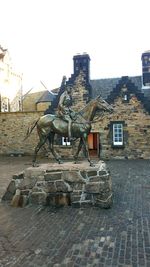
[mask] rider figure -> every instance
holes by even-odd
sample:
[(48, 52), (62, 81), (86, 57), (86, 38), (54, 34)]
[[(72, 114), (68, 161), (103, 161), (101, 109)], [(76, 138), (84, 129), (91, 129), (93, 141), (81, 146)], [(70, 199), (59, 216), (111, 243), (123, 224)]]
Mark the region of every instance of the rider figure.
[(71, 94), (72, 94), (72, 90), (71, 86), (67, 86), (65, 91), (64, 91), (60, 97), (58, 105), (58, 116), (62, 117), (62, 118), (68, 122), (68, 135), (71, 140), (71, 129), (72, 121), (72, 117), (71, 115), (72, 111), (70, 107), (72, 103), (72, 99)]

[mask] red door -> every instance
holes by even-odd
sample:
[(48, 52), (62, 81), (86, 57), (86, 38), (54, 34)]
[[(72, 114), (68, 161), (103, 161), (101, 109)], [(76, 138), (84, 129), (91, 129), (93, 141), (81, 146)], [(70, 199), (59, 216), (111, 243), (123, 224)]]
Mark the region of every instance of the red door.
[(100, 152), (99, 149), (100, 145), (98, 144), (100, 144), (99, 133), (90, 133), (88, 136), (88, 141), (89, 151), (91, 156), (99, 156)]

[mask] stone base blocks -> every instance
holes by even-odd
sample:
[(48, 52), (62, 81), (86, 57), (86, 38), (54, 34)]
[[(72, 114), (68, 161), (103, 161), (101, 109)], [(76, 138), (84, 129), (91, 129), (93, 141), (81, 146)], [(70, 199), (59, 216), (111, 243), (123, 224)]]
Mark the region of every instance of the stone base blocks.
[(90, 167), (87, 162), (80, 162), (79, 164), (75, 164), (70, 162), (65, 163), (60, 165), (56, 163), (42, 164), (38, 167), (30, 167), (26, 169), (21, 173), (13, 175), (12, 181), (8, 187), (6, 192), (4, 196), (3, 195), (3, 200), (10, 200), (12, 205), (16, 207), (19, 206), (23, 207), (28, 204), (49, 205), (58, 206), (62, 205), (63, 206), (71, 205), (75, 207), (82, 207), (86, 206), (91, 205), (97, 206), (103, 208), (110, 208), (112, 204), (112, 187), (111, 176), (105, 162), (99, 161), (94, 167)]

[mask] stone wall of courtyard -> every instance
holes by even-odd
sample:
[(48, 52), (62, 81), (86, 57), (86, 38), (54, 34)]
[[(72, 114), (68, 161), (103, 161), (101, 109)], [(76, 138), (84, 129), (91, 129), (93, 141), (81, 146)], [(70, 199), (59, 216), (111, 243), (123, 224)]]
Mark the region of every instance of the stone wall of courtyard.
[[(43, 112), (39, 112), (35, 111), (36, 112), (12, 112), (0, 113), (0, 154), (3, 155), (33, 155), (35, 146), (37, 145), (39, 138), (35, 127), (30, 136), (25, 140), (24, 140), (28, 127), (32, 125), (37, 119), (43, 115)], [(56, 151), (62, 155), (62, 157), (67, 157), (72, 155), (72, 148), (71, 146), (65, 147), (67, 146), (62, 146), (58, 145), (60, 146), (56, 146)], [(44, 149), (44, 148), (39, 151), (38, 155), (43, 155), (47, 154), (47, 153)], [(49, 158), (54, 158), (50, 153), (49, 154)], [(49, 148), (45, 144), (46, 149)]]
[(10, 154), (14, 153), (19, 154), (31, 154), (33, 153), (33, 149), (35, 146), (37, 142), (37, 135), (36, 130), (34, 130), (28, 139), (24, 141), (25, 136), (27, 131), (27, 128), (43, 114), (42, 112), (15, 112), (7, 113), (9, 112), (5, 113), (0, 113), (0, 154)]

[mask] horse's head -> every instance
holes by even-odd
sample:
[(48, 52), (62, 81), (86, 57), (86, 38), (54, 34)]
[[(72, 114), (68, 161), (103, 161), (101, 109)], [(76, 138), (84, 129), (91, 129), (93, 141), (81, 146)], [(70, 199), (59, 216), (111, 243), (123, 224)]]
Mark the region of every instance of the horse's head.
[(83, 118), (87, 121), (91, 121), (91, 123), (93, 119), (97, 110), (102, 111), (102, 112), (105, 111), (112, 113), (113, 111), (113, 107), (107, 103), (104, 99), (101, 98), (101, 96), (98, 96), (98, 97), (92, 100), (88, 103), (87, 104), (79, 113), (80, 114), (81, 114)]
[(100, 96), (98, 96), (95, 101), (97, 101), (95, 103), (97, 107), (97, 109), (105, 111), (112, 113), (113, 111), (113, 107), (109, 104)]

